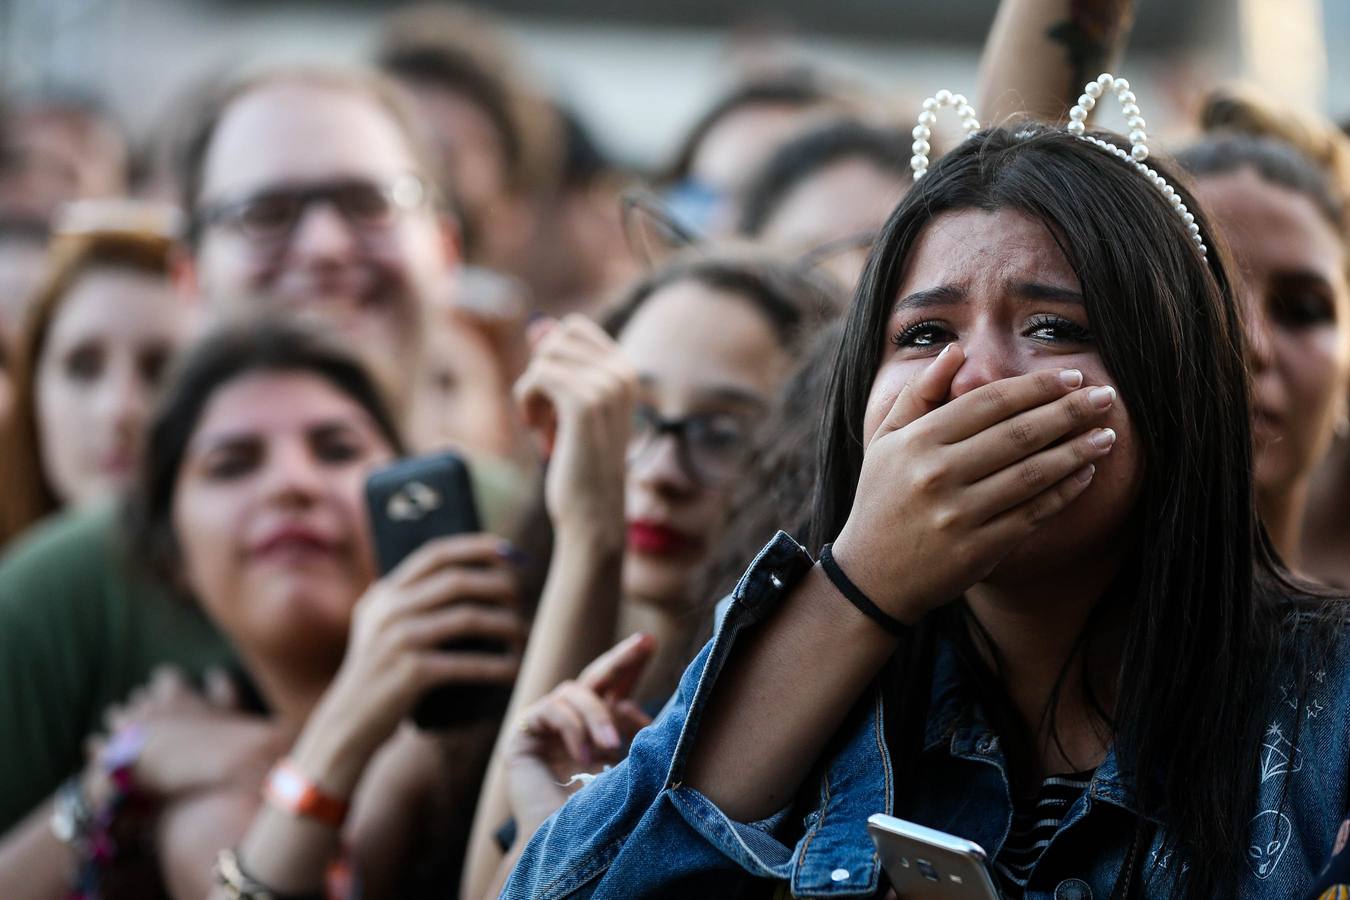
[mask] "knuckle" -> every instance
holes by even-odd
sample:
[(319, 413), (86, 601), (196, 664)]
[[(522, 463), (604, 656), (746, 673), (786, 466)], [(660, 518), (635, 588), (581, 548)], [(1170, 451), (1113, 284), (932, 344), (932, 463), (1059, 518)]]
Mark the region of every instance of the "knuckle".
[(1063, 382), (1061, 381), (1057, 370), (1051, 369), (1045, 369), (1037, 372), (1035, 378), (1036, 387), (1042, 392), (1052, 394), (1057, 394), (1061, 392), (1064, 386)]
[(1057, 510), (1057, 505), (1051, 495), (1043, 495), (1032, 499), (1027, 503), (1026, 512), (1028, 523), (1033, 526), (1039, 525), (1054, 514)]
[(1008, 435), (1012, 444), (1019, 449), (1034, 446), (1037, 442), (1036, 429), (1029, 423), (1025, 421), (1013, 421), (1008, 428)]
[[(934, 425), (929, 417), (921, 417), (904, 426), (895, 439), (898, 443), (902, 443), (908, 448), (913, 444), (923, 444), (932, 443), (934, 439)], [(907, 448), (907, 452), (913, 452)]]
[(938, 462), (928, 462), (916, 466), (912, 476), (915, 485), (921, 492), (931, 492), (938, 488), (945, 482), (947, 475), (946, 466)]
[(960, 571), (969, 572), (975, 569), (980, 561), (980, 554), (977, 548), (968, 541), (964, 541), (954, 544), (950, 551), (951, 560)]
[(459, 596), (465, 592), (469, 586), (469, 576), (458, 567), (445, 571), (443, 584), (442, 595), (447, 598)]
[(1081, 391), (1070, 397), (1065, 406), (1068, 427), (1082, 426), (1093, 418), (1095, 411), (1087, 397), (1086, 392)]
[(389, 626), (387, 633), (390, 644), (397, 649), (406, 649), (416, 645), (417, 631), (409, 622), (398, 622)]
[(1020, 478), (1025, 486), (1032, 489), (1042, 488), (1046, 483), (1046, 472), (1044, 467), (1038, 460), (1026, 460), (1019, 468)]
[(438, 660), (428, 657), (409, 660), (401, 670), (402, 676), (401, 680), (416, 686), (424, 685), (444, 679), (444, 672)]
[(955, 531), (960, 523), (961, 517), (957, 511), (949, 507), (942, 507), (935, 510), (932, 514), (932, 522), (935, 529), (940, 532), (947, 533)]
[(984, 405), (990, 409), (997, 410), (1001, 409), (1008, 403), (1008, 396), (1006, 388), (1002, 385), (997, 383), (992, 383), (984, 386), (981, 390)]

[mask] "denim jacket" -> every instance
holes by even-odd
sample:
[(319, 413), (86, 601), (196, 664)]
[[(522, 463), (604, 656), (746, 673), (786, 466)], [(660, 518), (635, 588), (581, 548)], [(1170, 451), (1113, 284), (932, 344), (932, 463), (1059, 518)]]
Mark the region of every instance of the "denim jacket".
[[(884, 874), (865, 826), (869, 814), (893, 811), (895, 777), (882, 726), (884, 710), (878, 690), (851, 719), (820, 770), (817, 805), (791, 832), (802, 836), (788, 843), (781, 839), (788, 810), (762, 822), (733, 822), (702, 794), (682, 783), (695, 728), (742, 629), (762, 618), (814, 563), (807, 552), (781, 531), (758, 555), (737, 586), (721, 629), (689, 666), (672, 701), (634, 741), (628, 759), (581, 789), (532, 838), (501, 896), (508, 898), (628, 898), (651, 896), (732, 897), (765, 888), (764, 878), (786, 883), (794, 895), (805, 897), (869, 897), (878, 891)], [(1261, 782), (1238, 896), (1255, 900), (1301, 898), (1327, 860), (1348, 800), (1350, 681), (1345, 666), (1318, 672), (1303, 704), (1289, 690), (1271, 713), (1256, 772)], [(1010, 788), (999, 739), (959, 685), (951, 654), (938, 652), (924, 749), (912, 778), (924, 788), (902, 817), (976, 841), (995, 859), (1013, 821)], [(1097, 769), (1086, 793), (1072, 806), (1031, 875), (1025, 896), (1030, 900), (1108, 898), (1134, 838), (1136, 820), (1130, 784), (1110, 752)], [(1151, 896), (1166, 896), (1173, 876), (1186, 863), (1163, 851), (1164, 829), (1158, 828), (1137, 867)], [(1289, 744), (1298, 724), (1298, 748)]]

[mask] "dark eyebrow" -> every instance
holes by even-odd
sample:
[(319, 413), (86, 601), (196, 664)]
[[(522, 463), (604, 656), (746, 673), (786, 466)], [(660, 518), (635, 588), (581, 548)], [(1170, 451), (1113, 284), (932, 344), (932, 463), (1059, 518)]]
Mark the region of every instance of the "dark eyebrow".
[(1293, 283), (1301, 285), (1311, 285), (1331, 289), (1331, 283), (1325, 274), (1308, 268), (1297, 268), (1280, 270), (1272, 274), (1272, 280), (1285, 283)]
[(1010, 286), (1010, 294), (1024, 299), (1056, 301), (1082, 305), (1084, 301), (1083, 297), (1079, 291), (1054, 285), (1036, 282), (1019, 282)]
[[(222, 431), (213, 435), (209, 434), (191, 441), (186, 452), (204, 454), (217, 450), (234, 448), (262, 443), (264, 439), (263, 435), (256, 431)], [(305, 433), (311, 438), (326, 438), (338, 434), (355, 432), (354, 422), (344, 418), (335, 418), (316, 422), (304, 428)]]
[(952, 285), (944, 285), (938, 287), (917, 291), (898, 300), (893, 308), (892, 313), (904, 310), (926, 308), (951, 305), (964, 301), (966, 295), (963, 290)]

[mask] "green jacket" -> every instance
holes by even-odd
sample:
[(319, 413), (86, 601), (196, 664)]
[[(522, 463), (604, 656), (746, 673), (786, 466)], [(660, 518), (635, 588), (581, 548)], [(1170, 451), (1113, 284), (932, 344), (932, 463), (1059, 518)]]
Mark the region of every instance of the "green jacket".
[(32, 529), (0, 557), (0, 834), (6, 831), (53, 792), (64, 778), (84, 766), (84, 738), (103, 730), (102, 715), (108, 706), (122, 701), (160, 665), (175, 665), (193, 674), (234, 661), (230, 647), (196, 606), (168, 595), (133, 574), (118, 548), (118, 524), (112, 507), (62, 514)]

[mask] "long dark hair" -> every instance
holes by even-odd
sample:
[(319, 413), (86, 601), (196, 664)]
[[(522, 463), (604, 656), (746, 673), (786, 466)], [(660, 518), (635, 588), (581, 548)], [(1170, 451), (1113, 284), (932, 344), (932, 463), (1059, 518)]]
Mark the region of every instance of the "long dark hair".
[[(1294, 644), (1293, 610), (1324, 606), (1291, 585), (1256, 518), (1248, 398), (1238, 307), (1220, 248), (1193, 198), (1166, 165), (1150, 160), (1193, 210), (1210, 254), (1202, 258), (1179, 217), (1157, 188), (1134, 168), (1060, 129), (1023, 126), (980, 132), (943, 157), (900, 203), (879, 237), (849, 312), (826, 403), (811, 542), (816, 546), (837, 536), (849, 515), (863, 458), (862, 414), (882, 352), (881, 334), (918, 238), (936, 217), (955, 210), (1014, 210), (1045, 224), (1078, 276), (1100, 355), (1129, 407), (1143, 457), (1144, 476), (1134, 512), (1133, 543), (1105, 602), (1129, 604), (1115, 704), (1105, 720), (1124, 770), (1136, 772), (1137, 848), (1145, 831), (1143, 811), (1163, 815), (1166, 840), (1190, 862), (1177, 887), (1182, 896), (1201, 898), (1232, 895), (1256, 795), (1255, 761), (1274, 673)], [(915, 757), (928, 697), (923, 669), (940, 634), (969, 635), (950, 611), (930, 618), (895, 654), (890, 673), (897, 773)], [(1080, 655), (1092, 651), (1085, 633)], [(1000, 684), (985, 668), (983, 682)]]

